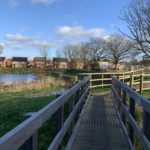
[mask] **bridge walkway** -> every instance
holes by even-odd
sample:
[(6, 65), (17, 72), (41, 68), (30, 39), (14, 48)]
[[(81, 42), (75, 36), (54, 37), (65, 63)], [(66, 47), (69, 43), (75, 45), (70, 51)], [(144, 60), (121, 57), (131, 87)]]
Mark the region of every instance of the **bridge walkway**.
[(126, 138), (125, 137), (124, 133), (119, 120), (115, 109), (110, 94), (106, 94), (102, 95), (96, 95), (90, 96), (85, 105), (78, 121), (74, 131), (70, 139), (68, 144), (67, 149), (72, 150), (129, 150), (130, 148)]

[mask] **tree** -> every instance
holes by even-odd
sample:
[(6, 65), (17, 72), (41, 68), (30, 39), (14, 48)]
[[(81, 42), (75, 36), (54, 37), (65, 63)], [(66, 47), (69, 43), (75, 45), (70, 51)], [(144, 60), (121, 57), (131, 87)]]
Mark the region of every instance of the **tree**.
[(4, 48), (0, 43), (0, 54), (3, 52)]
[(46, 63), (48, 54), (48, 49), (49, 51), (50, 45), (48, 44), (44, 43), (40, 45), (39, 50), (40, 48), (40, 53), (42, 56), (43, 58), (44, 56), (44, 67), (46, 67)]
[[(122, 19), (127, 23), (127, 26), (130, 32), (127, 36), (134, 41), (135, 50), (140, 53), (144, 53), (146, 56), (150, 56), (150, 0), (134, 0), (128, 7), (124, 9), (123, 15)], [(123, 34), (124, 34), (123, 32), (121, 31)]]
[(114, 65), (115, 65), (115, 70), (117, 69), (118, 63), (122, 60), (131, 56), (131, 52), (132, 44), (130, 40), (125, 37), (121, 35), (115, 34), (111, 35), (110, 36), (106, 41), (105, 49), (106, 49), (108, 53), (107, 58), (112, 60)]
[(57, 53), (59, 56), (60, 57), (64, 57), (68, 59), (70, 63), (70, 67), (72, 68), (76, 68), (77, 64), (77, 62), (81, 60), (80, 58), (81, 50), (81, 45), (79, 44), (69, 44), (65, 46), (61, 49), (62, 50), (57, 51)]
[(104, 58), (105, 58), (106, 54), (105, 47), (104, 49), (105, 45), (105, 40), (104, 40), (100, 38), (92, 38), (89, 40), (90, 41), (86, 43), (85, 46), (87, 50), (88, 56), (88, 58), (91, 63), (92, 67), (97, 67), (95, 68), (99, 67), (99, 61)]

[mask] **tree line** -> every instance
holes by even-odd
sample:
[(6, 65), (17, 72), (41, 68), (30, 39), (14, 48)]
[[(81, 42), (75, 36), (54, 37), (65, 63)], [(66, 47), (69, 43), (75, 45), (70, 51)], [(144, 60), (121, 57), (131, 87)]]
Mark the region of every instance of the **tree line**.
[(128, 34), (119, 29), (119, 33), (111, 34), (108, 38), (104, 39), (100, 38), (91, 38), (86, 42), (85, 42), (78, 44), (71, 44), (65, 45), (61, 50), (60, 48), (57, 52), (57, 56), (62, 57), (66, 57), (70, 62), (72, 68), (76, 67), (76, 66), (78, 62), (82, 62), (83, 63), (85, 68), (89, 65), (93, 68), (93, 67), (97, 67), (99, 66), (98, 62), (102, 60), (107, 59), (111, 60), (114, 65), (116, 70), (119, 62), (126, 59), (133, 58), (136, 56), (141, 54), (147, 56), (145, 57), (150, 57), (150, 0), (132, 0), (132, 1), (127, 7), (123, 9), (123, 12), (121, 18), (127, 25), (128, 30), (129, 28), (129, 32)]

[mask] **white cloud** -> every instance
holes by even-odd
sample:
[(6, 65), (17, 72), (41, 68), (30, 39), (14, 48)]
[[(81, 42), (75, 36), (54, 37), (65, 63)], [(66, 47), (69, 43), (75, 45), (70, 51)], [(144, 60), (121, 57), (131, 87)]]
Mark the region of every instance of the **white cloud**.
[(75, 39), (81, 39), (91, 37), (100, 38), (104, 38), (106, 35), (106, 30), (102, 28), (94, 28), (86, 29), (82, 26), (72, 26), (74, 27), (66, 26), (61, 26), (57, 28), (56, 33), (61, 36), (68, 38)]
[(41, 3), (46, 5), (50, 5), (59, 0), (31, 0), (32, 3)]
[(25, 48), (32, 48), (40, 50), (43, 50), (48, 49), (54, 45), (53, 41), (51, 40), (46, 40), (42, 38), (39, 36), (31, 36), (33, 37), (26, 36), (19, 34), (8, 34), (4, 37), (6, 37), (6, 41), (4, 42), (2, 43), (4, 43), (4, 47), (9, 48), (16, 50), (17, 50)]
[(18, 0), (9, 0), (9, 4), (11, 8), (16, 8), (14, 7), (18, 6), (19, 2)]

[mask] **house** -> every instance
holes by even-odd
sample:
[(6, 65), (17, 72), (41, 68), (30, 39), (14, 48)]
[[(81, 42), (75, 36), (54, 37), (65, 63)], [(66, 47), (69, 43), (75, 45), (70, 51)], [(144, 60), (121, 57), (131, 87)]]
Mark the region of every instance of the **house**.
[(27, 57), (13, 57), (12, 60), (12, 67), (17, 68), (26, 68), (28, 65), (28, 61)]
[(99, 61), (99, 68), (103, 70), (107, 70), (111, 69), (112, 65), (109, 61), (110, 60), (101, 60), (103, 61)]
[(53, 58), (53, 68), (56, 69), (68, 69), (68, 59), (66, 58), (62, 58), (57, 57)]
[(52, 60), (48, 59), (47, 61), (46, 59), (46, 67), (53, 68), (53, 64)]
[(4, 57), (0, 57), (0, 67), (4, 67), (4, 62), (6, 58)]
[(12, 59), (5, 59), (4, 63), (4, 67), (12, 67)]
[(45, 67), (46, 58), (44, 57), (34, 57), (33, 60), (34, 67), (43, 68)]

